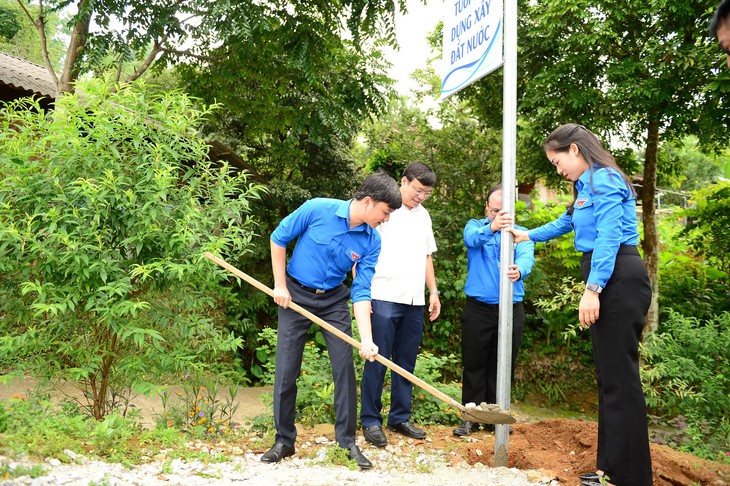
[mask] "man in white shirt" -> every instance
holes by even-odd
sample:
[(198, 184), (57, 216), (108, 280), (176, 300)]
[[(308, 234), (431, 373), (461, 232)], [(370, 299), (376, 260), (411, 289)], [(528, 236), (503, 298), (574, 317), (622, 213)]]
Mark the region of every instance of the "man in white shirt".
[[(414, 369), (424, 327), (425, 285), (429, 290), (428, 318), (433, 321), (439, 316), (441, 307), (431, 254), (436, 250), (430, 215), (422, 204), (431, 194), (437, 179), (434, 171), (423, 162), (413, 162), (405, 169), (400, 188), (403, 205), (391, 214), (390, 220), (377, 228), (381, 237), (381, 251), (371, 286), (373, 342), (378, 345), (379, 353), (411, 373)], [(361, 422), (366, 440), (376, 446), (384, 448), (387, 444), (387, 438), (383, 430), (382, 403), (381, 398), (386, 367), (378, 362), (366, 362), (361, 385)], [(399, 375), (391, 372), (391, 401), (387, 424), (388, 429), (410, 438), (423, 439), (427, 434), (410, 422), (412, 399), (412, 383)]]

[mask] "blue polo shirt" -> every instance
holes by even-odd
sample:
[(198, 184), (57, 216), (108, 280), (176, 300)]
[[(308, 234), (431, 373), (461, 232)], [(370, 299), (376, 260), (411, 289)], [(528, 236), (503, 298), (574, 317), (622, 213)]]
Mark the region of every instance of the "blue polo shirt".
[[(468, 272), (465, 287), (465, 294), (487, 304), (499, 304), (501, 242), (501, 231), (492, 234), (490, 219), (472, 219), (465, 226), (463, 239), (467, 249), (468, 265)], [(522, 302), (525, 292), (524, 279), (532, 270), (534, 263), (534, 243), (530, 240), (516, 244), (515, 249), (514, 262), (521, 274), (520, 280), (514, 283), (513, 292), (513, 303)], [(514, 226), (525, 231), (524, 227)]]
[(580, 252), (593, 252), (591, 263), (591, 270), (586, 282), (605, 287), (613, 272), (616, 255), (621, 245), (637, 246), (639, 239), (635, 196), (620, 174), (611, 168), (599, 167), (593, 171), (591, 188), (591, 175), (588, 169), (576, 182), (577, 195), (572, 216), (565, 213), (557, 220), (530, 231), (529, 236), (531, 240), (538, 242), (546, 241), (571, 231), (575, 232), (574, 246)]
[(350, 229), (350, 205), (353, 199), (346, 201), (324, 198), (317, 198), (308, 201), (282, 220), (271, 236), (271, 241), (280, 247), (285, 247), (294, 239), (299, 238), (287, 267), (287, 273), (303, 285), (324, 290), (328, 290), (339, 286), (356, 263), (358, 264), (356, 275), (351, 288), (352, 303), (371, 299), (370, 286), (381, 247), (380, 235), (365, 223)]

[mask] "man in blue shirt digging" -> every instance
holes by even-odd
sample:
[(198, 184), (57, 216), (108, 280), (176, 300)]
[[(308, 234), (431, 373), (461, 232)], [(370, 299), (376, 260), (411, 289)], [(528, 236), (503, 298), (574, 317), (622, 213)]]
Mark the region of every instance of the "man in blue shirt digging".
[[(295, 382), (301, 371), (302, 355), (312, 321), (287, 307), (293, 301), (350, 336), (352, 332), (348, 298), (352, 298), (354, 313), (362, 344), (360, 355), (372, 361), (379, 351), (372, 340), (370, 287), (381, 246), (380, 235), (372, 229), (389, 220), (389, 214), (401, 206), (401, 195), (396, 181), (385, 173), (375, 173), (366, 178), (352, 199), (347, 201), (319, 198), (308, 201), (282, 220), (271, 236), (271, 255), (274, 280), (274, 300), (278, 306), (278, 329), (274, 392), (274, 418), (276, 430), (275, 444), (262, 456), (261, 461), (275, 463), (295, 453), (296, 428), (295, 421), (297, 387)], [(323, 330), (333, 371), (336, 441), (363, 470), (373, 466), (355, 444), (357, 409), (356, 382), (351, 345)], [(343, 283), (345, 277), (357, 264), (357, 271), (350, 290)], [(286, 245), (298, 238), (290, 262), (286, 265)]]

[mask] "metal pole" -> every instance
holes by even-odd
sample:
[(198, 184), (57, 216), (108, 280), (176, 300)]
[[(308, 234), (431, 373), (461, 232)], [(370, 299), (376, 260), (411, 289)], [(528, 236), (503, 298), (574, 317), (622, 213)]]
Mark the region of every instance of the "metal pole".
[[(514, 216), (515, 202), (516, 144), (517, 112), (517, 0), (505, 0), (504, 9), (504, 56), (503, 79), (503, 147), (502, 180), (502, 207)], [(497, 378), (497, 404), (505, 410), (511, 410), (511, 369), (513, 310), (513, 284), (507, 277), (506, 272), (514, 260), (514, 246), (512, 233), (502, 231), (501, 239), (499, 323)], [(495, 426), (495, 444), (494, 467), (508, 466), (509, 434), (509, 425), (499, 424)]]

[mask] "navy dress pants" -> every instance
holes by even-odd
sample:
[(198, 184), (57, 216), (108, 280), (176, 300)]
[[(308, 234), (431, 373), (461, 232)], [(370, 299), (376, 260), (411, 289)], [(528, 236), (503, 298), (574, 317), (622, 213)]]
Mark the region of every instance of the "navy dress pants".
[[(496, 403), (499, 308), (498, 304), (487, 304), (468, 296), (462, 315), (462, 358), (463, 362), (462, 397), (462, 404), (473, 402), (478, 405), (482, 402)], [(513, 304), (511, 372), (513, 377), (518, 352), (520, 346), (525, 317), (522, 301)]]
[[(413, 374), (423, 331), (424, 306), (403, 304), (373, 299), (372, 330), (374, 343), (379, 347), (379, 353)], [(382, 393), (386, 367), (380, 363), (366, 361), (361, 386), (361, 422), (363, 427), (384, 424), (381, 414), (382, 406)], [(396, 373), (391, 373), (391, 401), (387, 424), (396, 425), (409, 420), (412, 408), (412, 383)]]
[[(288, 446), (293, 446), (297, 435), (295, 424), (297, 387), (296, 381), (300, 374), (304, 347), (307, 339), (307, 334), (312, 325), (310, 320), (292, 310), (278, 307), (278, 329), (274, 392), (274, 418), (276, 430), (276, 442), (281, 442)], [(356, 381), (353, 358), (352, 346), (329, 332), (323, 331), (331, 364), (334, 382), (334, 403), (336, 415), (335, 430), (335, 439), (341, 447), (350, 448), (355, 444), (357, 410)], [(293, 301), (329, 323), (341, 331), (351, 336), (351, 317), (348, 305), (349, 289), (342, 285), (323, 294), (311, 293), (294, 285), (288, 285)]]
[[(621, 246), (617, 256), (613, 273), (606, 286), (600, 295), (599, 319), (590, 328), (594, 360), (596, 368), (599, 397), (597, 468), (604, 471), (609, 478), (609, 482), (618, 486), (646, 486), (652, 484), (652, 470), (649, 444), (646, 405), (639, 373), (639, 357), (638, 348), (652, 294), (646, 268), (635, 246)], [(585, 280), (590, 272), (590, 252), (583, 255), (581, 269)]]

